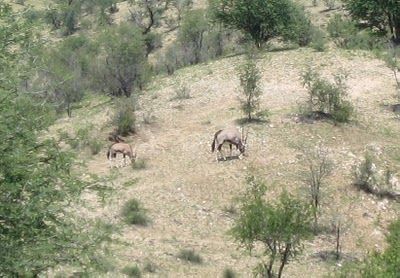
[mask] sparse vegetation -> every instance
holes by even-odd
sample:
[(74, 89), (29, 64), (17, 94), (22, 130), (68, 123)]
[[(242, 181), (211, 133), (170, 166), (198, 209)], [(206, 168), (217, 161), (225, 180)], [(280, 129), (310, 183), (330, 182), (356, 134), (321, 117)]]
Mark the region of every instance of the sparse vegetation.
[(192, 249), (182, 249), (177, 256), (180, 259), (191, 263), (198, 264), (202, 264), (203, 262), (203, 258)]
[(317, 232), (318, 228), (318, 220), (321, 209), (322, 199), (323, 192), (322, 191), (325, 186), (326, 179), (331, 173), (333, 166), (331, 161), (328, 156), (328, 152), (327, 148), (321, 145), (318, 145), (314, 148), (306, 148), (302, 150), (305, 164), (306, 168), (302, 174), (303, 181), (306, 185), (308, 189), (308, 195), (312, 208), (313, 215), (314, 221), (314, 232)]
[(144, 226), (148, 225), (149, 221), (150, 221), (146, 214), (146, 210), (142, 207), (138, 200), (134, 199), (130, 199), (127, 203), (126, 202), (122, 210), (122, 215), (126, 223), (132, 225), (137, 225)]

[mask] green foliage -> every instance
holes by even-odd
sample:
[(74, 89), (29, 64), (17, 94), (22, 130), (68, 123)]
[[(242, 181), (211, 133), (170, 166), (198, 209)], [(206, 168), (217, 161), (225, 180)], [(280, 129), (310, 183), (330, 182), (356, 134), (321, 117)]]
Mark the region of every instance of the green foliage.
[(381, 32), (386, 33), (387, 29), (391, 34), (394, 40), (398, 42), (400, 41), (400, 2), (395, 0), (384, 1), (374, 0), (344, 0), (347, 9), (352, 17), (356, 20), (362, 21), (364, 23), (370, 28), (379, 30)]
[(296, 4), (290, 4), (292, 5), (290, 10), (291, 14), (290, 19), (285, 27), (281, 30), (281, 35), (284, 39), (296, 43), (301, 47), (309, 45), (313, 39), (314, 31), (317, 27), (313, 26), (307, 14), (305, 13), (304, 8)]
[(0, 161), (0, 274), (6, 277), (37, 277), (58, 264), (70, 264), (78, 267), (84, 265), (87, 273), (93, 265), (103, 265), (97, 252), (103, 243), (110, 240), (111, 229), (106, 224), (94, 223), (96, 234), (82, 221), (74, 218), (69, 211), (65, 208), (79, 198), (80, 193), (91, 184), (81, 181), (73, 170), (72, 155), (61, 150), (54, 140), (46, 140), (38, 137), (55, 119), (50, 106), (18, 91), (18, 83), (29, 73), (30, 59), (29, 55), (35, 43), (28, 36), (34, 33), (19, 15), (12, 12), (11, 7), (0, 1), (0, 56), (0, 149), (2, 153)]
[(237, 277), (236, 273), (231, 269), (230, 268), (226, 268), (223, 273), (223, 278), (233, 278)]
[(308, 102), (308, 107), (306, 113), (312, 114), (314, 112), (327, 115), (332, 118), (336, 122), (348, 122), (353, 114), (353, 106), (347, 99), (346, 101), (347, 93), (345, 83), (345, 74), (336, 74), (334, 77), (336, 83), (332, 83), (324, 79), (316, 72), (310, 69), (308, 69), (303, 75), (303, 84), (308, 90), (309, 97)]
[(142, 277), (142, 275), (140, 269), (137, 265), (131, 265), (123, 268), (122, 273), (128, 276), (129, 277), (138, 278)]
[[(290, 39), (294, 39), (301, 44), (306, 43), (307, 40), (305, 35), (307, 32), (309, 21), (301, 10), (291, 0), (272, 0), (268, 1), (262, 0), (249, 1), (245, 0), (210, 0), (211, 11), (215, 19), (227, 26), (232, 27), (247, 34), (258, 47), (271, 39), (282, 35)], [(290, 30), (294, 28), (293, 32)]]
[(377, 196), (392, 199), (396, 199), (400, 198), (400, 197), (396, 190), (393, 186), (392, 180), (394, 173), (389, 167), (385, 165), (385, 171), (380, 171), (377, 167), (382, 167), (380, 162), (377, 156), (375, 156), (369, 152), (366, 152), (363, 161), (359, 164), (354, 167), (354, 185), (360, 189), (367, 193), (373, 194)]
[(43, 92), (40, 96), (55, 105), (58, 111), (65, 109), (70, 117), (72, 116), (72, 105), (81, 100), (84, 96), (86, 89), (90, 86), (89, 81), (90, 77), (89, 70), (90, 60), (94, 56), (91, 50), (91, 44), (89, 40), (82, 36), (75, 36), (64, 39), (57, 47), (49, 48), (44, 48), (40, 54), (40, 60), (39, 75), (37, 79), (33, 80), (33, 86), (38, 88)]
[(360, 31), (355, 22), (344, 18), (340, 14), (335, 14), (329, 21), (327, 27), (328, 32), (330, 36), (338, 47), (349, 49), (363, 49), (368, 50), (381, 49), (384, 44), (384, 38), (367, 30)]
[(182, 249), (177, 256), (179, 259), (196, 264), (201, 264), (203, 261), (202, 257), (193, 250), (191, 249)]
[(135, 110), (136, 100), (132, 98), (123, 97), (123, 98), (116, 101), (116, 110), (113, 118), (113, 122), (116, 126), (116, 130), (119, 135), (125, 136), (131, 133), (134, 133), (136, 129), (135, 125), (136, 121)]
[(208, 21), (205, 16), (205, 12), (202, 10), (193, 10), (188, 12), (187, 12), (183, 19), (179, 30), (177, 39), (189, 61), (189, 64), (198, 64), (201, 60), (201, 51), (203, 46), (204, 34), (208, 29)]
[(320, 52), (324, 51), (326, 47), (326, 43), (325, 34), (322, 30), (318, 28), (314, 28), (311, 35), (311, 41), (310, 46), (317, 51), (321, 51)]
[(146, 212), (144, 208), (140, 205), (139, 201), (135, 199), (131, 199), (126, 203), (125, 204), (122, 210), (122, 215), (124, 219), (124, 220), (127, 224), (134, 225), (146, 226), (149, 222), (149, 218), (146, 216)]
[(132, 164), (132, 168), (135, 170), (141, 170), (146, 169), (147, 165), (146, 164), (146, 160), (142, 159), (138, 158), (140, 159), (136, 159)]
[(94, 73), (98, 84), (98, 89), (108, 94), (116, 96), (124, 96), (128, 97), (137, 90), (141, 90), (149, 79), (149, 67), (147, 59), (146, 46), (145, 38), (139, 29), (127, 24), (122, 24), (117, 26), (108, 28), (99, 39), (100, 46), (103, 52), (99, 57), (97, 68)]
[[(253, 176), (248, 176), (247, 181), (249, 187), (241, 202), (241, 207), (239, 215), (231, 231), (235, 239), (248, 250), (253, 251), (255, 246), (261, 244), (262, 248), (261, 253), (256, 255), (262, 260), (256, 269), (257, 274), (268, 277), (281, 277), (284, 266), (288, 263), (290, 259), (295, 257), (302, 251), (302, 243), (311, 236), (311, 232), (312, 212), (311, 207), (302, 201), (296, 199), (286, 192), (282, 193), (277, 201), (271, 202), (265, 199), (266, 186), (263, 181), (258, 179)], [(276, 270), (275, 263), (278, 259), (280, 264), (279, 270)]]
[(388, 246), (383, 253), (379, 253), (375, 252), (361, 262), (351, 263), (339, 272), (337, 276), (342, 277), (360, 277), (371, 278), (380, 277), (378, 278), (394, 277), (392, 278), (398, 277), (399, 272), (400, 258), (400, 220), (396, 220), (390, 225), (388, 229), (388, 233), (386, 239)]
[(246, 116), (248, 121), (250, 121), (254, 118), (253, 116), (259, 109), (260, 98), (262, 91), (260, 88), (260, 83), (261, 75), (259, 70), (255, 62), (255, 58), (250, 54), (248, 54), (244, 63), (239, 69), (239, 73), (240, 83), (244, 97), (241, 101), (241, 108)]

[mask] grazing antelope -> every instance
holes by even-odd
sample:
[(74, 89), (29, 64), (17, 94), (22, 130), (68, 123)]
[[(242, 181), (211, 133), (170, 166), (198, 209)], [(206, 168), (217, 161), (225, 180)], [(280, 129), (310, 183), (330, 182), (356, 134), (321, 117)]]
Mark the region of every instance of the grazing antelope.
[(107, 153), (107, 159), (108, 157), (110, 163), (110, 167), (112, 167), (112, 163), (113, 159), (116, 159), (118, 153), (122, 153), (124, 161), (124, 165), (127, 165), (126, 159), (128, 156), (130, 163), (131, 163), (135, 161), (136, 157), (136, 151), (133, 151), (130, 145), (126, 143), (119, 142), (111, 145)]
[(220, 153), (221, 154), (223, 159), (226, 160), (226, 158), (222, 152), (222, 147), (225, 142), (229, 143), (230, 149), (230, 157), (232, 157), (232, 145), (236, 145), (236, 149), (240, 151), (239, 158), (240, 159), (241, 159), (241, 155), (244, 155), (247, 139), (248, 131), (245, 139), (243, 136), (243, 128), (241, 133), (239, 130), (233, 127), (223, 129), (216, 132), (214, 136), (214, 139), (211, 146), (211, 150), (213, 153), (216, 147), (217, 151), (216, 155), (216, 159), (218, 162), (218, 153)]

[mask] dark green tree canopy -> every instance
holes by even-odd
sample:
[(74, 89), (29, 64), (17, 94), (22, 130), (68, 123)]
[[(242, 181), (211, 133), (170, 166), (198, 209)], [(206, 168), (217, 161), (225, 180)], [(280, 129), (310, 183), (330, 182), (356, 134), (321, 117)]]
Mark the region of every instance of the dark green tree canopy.
[(290, 0), (210, 0), (211, 12), (215, 19), (230, 27), (240, 30), (248, 34), (258, 47), (260, 47), (262, 43), (266, 42), (272, 38), (286, 34), (288, 29), (296, 26), (295, 22), (300, 18), (297, 15), (300, 11), (296, 5)]
[(378, 30), (386, 32), (388, 29), (391, 34), (395, 42), (400, 42), (400, 1), (396, 0), (345, 0), (346, 7), (349, 11), (351, 15), (354, 19), (361, 20), (367, 23), (369, 27), (377, 28)]

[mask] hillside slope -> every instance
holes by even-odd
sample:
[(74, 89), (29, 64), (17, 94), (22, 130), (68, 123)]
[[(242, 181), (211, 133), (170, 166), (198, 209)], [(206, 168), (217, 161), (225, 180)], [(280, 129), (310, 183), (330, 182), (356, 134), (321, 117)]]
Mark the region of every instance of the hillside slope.
[[(81, 158), (87, 161), (87, 171), (104, 177), (112, 174), (115, 193), (103, 207), (90, 195), (86, 196), (87, 208), (79, 213), (90, 218), (98, 217), (122, 227), (121, 233), (117, 237), (123, 242), (114, 244), (112, 257), (117, 268), (105, 276), (122, 276), (120, 269), (129, 264), (136, 263), (142, 268), (149, 260), (157, 266), (157, 272), (144, 275), (158, 277), (219, 277), (227, 266), (244, 277), (249, 277), (257, 261), (241, 250), (227, 232), (232, 225), (234, 216), (229, 212), (238, 205), (236, 199), (245, 189), (244, 177), (249, 173), (256, 173), (267, 180), (269, 185), (268, 196), (271, 200), (283, 189), (300, 196), (304, 196), (304, 184), (297, 178), (301, 168), (300, 154), (293, 145), (315, 145), (322, 141), (328, 148), (335, 163), (335, 170), (324, 189), (322, 222), (327, 223), (336, 216), (341, 216), (347, 224), (343, 237), (343, 251), (347, 258), (362, 258), (368, 251), (384, 248), (384, 232), (387, 225), (396, 215), (397, 204), (377, 199), (355, 189), (352, 185), (352, 167), (363, 155), (366, 148), (381, 152), (389, 161), (396, 162), (400, 153), (398, 142), (400, 131), (396, 116), (381, 104), (394, 103), (394, 81), (385, 64), (363, 52), (348, 52), (333, 50), (320, 53), (307, 49), (263, 53), (257, 63), (262, 72), (262, 107), (271, 110), (270, 123), (250, 125), (248, 155), (245, 159), (217, 163), (209, 148), (214, 132), (221, 128), (232, 125), (241, 117), (238, 99), (240, 94), (236, 68), (243, 58), (236, 56), (182, 69), (169, 77), (155, 77), (141, 99), (141, 108), (137, 116), (152, 114), (156, 119), (152, 125), (141, 123), (137, 134), (128, 139), (137, 147), (138, 157), (146, 161), (146, 169), (134, 170), (130, 167), (110, 170), (105, 155), (107, 142), (99, 155)], [(338, 126), (323, 122), (313, 124), (297, 123), (294, 119), (298, 104), (304, 101), (306, 92), (301, 83), (300, 75), (308, 65), (318, 68), (328, 78), (340, 70), (348, 71), (348, 91), (357, 111), (357, 120), (350, 124)], [(334, 250), (334, 235), (323, 234), (306, 244), (304, 253), (297, 262), (290, 263), (285, 272), (285, 277), (323, 277), (336, 268), (335, 263), (324, 262), (318, 254)], [(90, 123), (97, 125), (105, 141), (111, 114), (110, 107), (105, 105), (91, 112), (83, 107), (71, 120), (61, 119), (52, 130), (67, 130)], [(138, 198), (147, 210), (152, 223), (147, 227), (135, 227), (124, 225), (119, 214), (123, 205), (130, 198)], [(176, 256), (181, 249), (194, 249), (205, 261), (199, 266), (178, 260)], [(191, 98), (186, 100), (173, 100), (179, 83), (188, 86)]]

